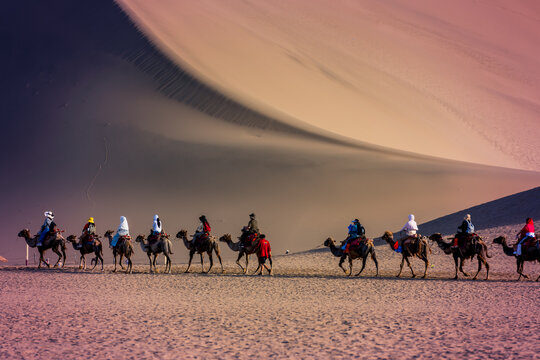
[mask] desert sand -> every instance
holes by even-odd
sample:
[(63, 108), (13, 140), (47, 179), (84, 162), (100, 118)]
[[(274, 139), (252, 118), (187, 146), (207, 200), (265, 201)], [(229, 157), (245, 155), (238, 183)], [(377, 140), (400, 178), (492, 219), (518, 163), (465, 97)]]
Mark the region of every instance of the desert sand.
[[(540, 219), (539, 125), (538, 3), (527, 1), (459, 1), (443, 4), (425, 1), (287, 2), (94, 0), (85, 2), (21, 0), (2, 4), (0, 14), (3, 54), (0, 58), (0, 125), (1, 253), (9, 262), (0, 268), (0, 358), (354, 358), (531, 358), (539, 354), (538, 282), (516, 282), (515, 263), (490, 241), (501, 232), (511, 239), (527, 216)], [(33, 269), (34, 250), (30, 251), (30, 267), (25, 268), (25, 243), (15, 235), (25, 227), (36, 233), (49, 209), (65, 235), (79, 234), (87, 218), (94, 216), (99, 234), (116, 229), (120, 215), (128, 217), (131, 235), (148, 234), (154, 214), (159, 214), (169, 235), (183, 228), (192, 234), (202, 213), (209, 218), (214, 235), (237, 234), (254, 211), (275, 255), (275, 276), (240, 276), (231, 251), (221, 244), (226, 274), (184, 274), (188, 253), (179, 241), (173, 240), (173, 275), (149, 274), (145, 253), (135, 247), (135, 275), (112, 274), (110, 249), (104, 247), (106, 272), (77, 270), (78, 256), (69, 244), (66, 269)], [(454, 262), (434, 247), (428, 279), (395, 279), (401, 258), (377, 240), (380, 274), (376, 279), (371, 261), (361, 278), (346, 278), (328, 250), (319, 247), (327, 236), (342, 239), (351, 220), (359, 217), (371, 239), (402, 227), (410, 213), (415, 214), (422, 233), (453, 233), (466, 212), (471, 214), (479, 232), (490, 242), (490, 281), (451, 280)], [(539, 276), (539, 265), (525, 264), (526, 273)], [(423, 264), (412, 260), (419, 273)]]
[[(140, 359), (213, 358), (233, 359), (264, 358), (358, 358), (362, 359), (413, 358), (453, 359), (462, 358), (487, 359), (536, 359), (540, 351), (538, 294), (540, 283), (531, 281), (516, 282), (515, 262), (489, 241), (490, 281), (472, 281), (460, 275), (460, 281), (448, 280), (453, 274), (453, 261), (433, 245), (428, 279), (411, 279), (407, 269), (401, 279), (395, 278), (401, 258), (386, 245), (377, 245), (376, 250), (380, 265), (380, 276), (375, 278), (375, 268), (370, 259), (362, 277), (346, 277), (337, 266), (338, 261), (326, 248), (274, 257), (275, 276), (239, 275), (239, 268), (229, 259), (225, 264), (225, 274), (219, 274), (215, 268), (211, 274), (183, 274), (186, 264), (173, 265), (173, 274), (147, 274), (148, 266), (136, 265), (134, 274), (112, 273), (109, 265), (104, 273), (81, 271), (71, 266), (61, 270), (12, 267), (0, 267), (1, 318), (0, 329), (4, 340), (0, 345), (0, 357), (18, 359), (64, 358), (73, 359), (82, 357)], [(489, 240), (497, 234), (513, 231), (514, 227), (487, 229), (479, 233)], [(526, 274), (540, 276), (540, 265), (525, 265)], [(476, 269), (476, 263), (468, 262), (464, 269), (470, 273)], [(415, 271), (420, 272), (423, 266), (419, 260), (412, 260)]]

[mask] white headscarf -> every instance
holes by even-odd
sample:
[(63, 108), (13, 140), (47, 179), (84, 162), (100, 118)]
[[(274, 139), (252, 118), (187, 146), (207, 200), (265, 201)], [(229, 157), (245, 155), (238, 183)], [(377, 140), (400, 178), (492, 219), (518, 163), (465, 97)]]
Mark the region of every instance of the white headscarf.
[(415, 235), (418, 228), (416, 221), (415, 223), (415, 218), (413, 214), (410, 214), (408, 218), (409, 218), (409, 221), (404, 225), (405, 226), (401, 229), (406, 231), (407, 235)]
[(122, 216), (120, 218), (120, 224), (117, 230), (117, 233), (122, 236), (129, 235), (129, 228), (128, 223), (126, 217)]
[(161, 233), (162, 229), (162, 224), (161, 220), (160, 220), (158, 215), (156, 214), (154, 217), (152, 229), (154, 232)]
[(52, 211), (45, 211), (44, 216), (52, 220), (54, 217), (54, 215)]

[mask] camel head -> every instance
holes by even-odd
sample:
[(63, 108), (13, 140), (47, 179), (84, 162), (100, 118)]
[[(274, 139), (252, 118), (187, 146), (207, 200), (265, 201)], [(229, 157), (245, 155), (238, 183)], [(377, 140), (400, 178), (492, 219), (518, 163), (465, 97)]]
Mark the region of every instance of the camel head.
[(504, 236), (500, 236), (496, 238), (493, 241), (493, 243), (500, 244), (502, 244), (506, 242), (506, 238)]
[(439, 241), (443, 240), (441, 233), (435, 233), (429, 236), (429, 238), (430, 240), (438, 242)]
[(333, 239), (330, 237), (326, 239), (323, 244), (324, 246), (329, 247), (335, 243)]
[(219, 241), (225, 242), (227, 243), (232, 242), (232, 238), (230, 234), (225, 234), (219, 238)]
[(111, 237), (114, 232), (113, 230), (107, 230), (104, 235), (104, 237)]
[(68, 241), (74, 243), (76, 242), (76, 237), (77, 239), (76, 235), (70, 235), (65, 239)]
[(183, 239), (181, 238), (187, 237), (187, 231), (182, 229), (183, 230), (181, 230), (177, 233), (176, 238)]
[(135, 241), (138, 242), (143, 242), (145, 240), (145, 236), (143, 235), (139, 235), (137, 236)]
[(386, 240), (387, 241), (393, 241), (393, 233), (389, 231), (385, 231), (385, 232), (382, 237), (382, 239)]
[(18, 237), (26, 238), (30, 238), (30, 231), (28, 229), (24, 229), (22, 230), (18, 233)]

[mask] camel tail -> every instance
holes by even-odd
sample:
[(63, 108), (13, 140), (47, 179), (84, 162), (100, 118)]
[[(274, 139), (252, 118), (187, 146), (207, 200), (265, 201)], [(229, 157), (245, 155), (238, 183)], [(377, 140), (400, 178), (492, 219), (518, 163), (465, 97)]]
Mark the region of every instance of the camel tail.
[(486, 256), (489, 258), (493, 257), (488, 253), (488, 248), (486, 244), (484, 243), (481, 245), (483, 246), (486, 253)]

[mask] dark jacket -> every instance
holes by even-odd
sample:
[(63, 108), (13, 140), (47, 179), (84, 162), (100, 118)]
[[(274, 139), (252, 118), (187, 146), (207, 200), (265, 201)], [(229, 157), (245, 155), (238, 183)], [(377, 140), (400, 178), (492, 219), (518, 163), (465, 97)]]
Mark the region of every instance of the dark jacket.
[(258, 224), (256, 219), (251, 219), (248, 224), (247, 227), (247, 231), (250, 233), (259, 233), (259, 229)]

